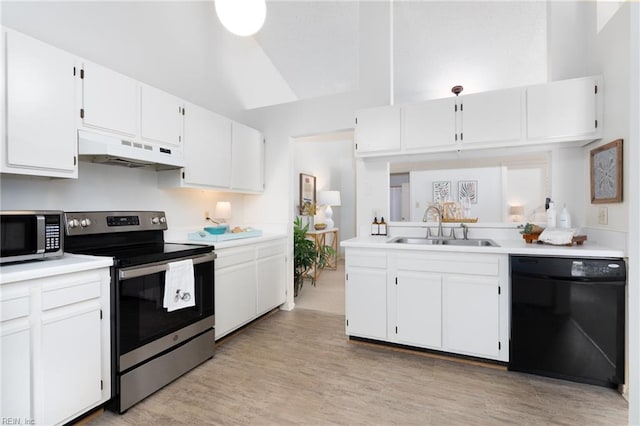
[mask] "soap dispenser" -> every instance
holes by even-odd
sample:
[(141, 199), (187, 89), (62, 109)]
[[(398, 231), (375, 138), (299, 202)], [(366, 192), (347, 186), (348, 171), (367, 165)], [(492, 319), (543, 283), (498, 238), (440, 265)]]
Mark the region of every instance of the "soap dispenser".
[(571, 228), (571, 217), (569, 212), (565, 204), (563, 209), (559, 217), (559, 227), (562, 228)]
[(556, 211), (555, 206), (553, 202), (549, 202), (549, 206), (546, 213), (547, 217), (547, 227), (550, 228), (555, 228), (556, 226)]

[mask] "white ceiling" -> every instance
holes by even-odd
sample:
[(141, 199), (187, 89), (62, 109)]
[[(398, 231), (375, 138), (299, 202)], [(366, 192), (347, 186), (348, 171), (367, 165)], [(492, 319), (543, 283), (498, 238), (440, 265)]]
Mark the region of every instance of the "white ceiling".
[[(364, 37), (377, 30), (361, 22), (360, 1), (268, 1), (266, 24), (256, 36), (247, 38), (232, 36), (218, 23), (212, 1), (142, 1), (2, 2), (1, 11), (3, 24), (219, 112), (230, 115), (244, 110), (357, 90), (359, 74), (380, 72), (374, 69), (361, 69), (359, 51)], [(465, 85), (465, 93), (546, 81), (546, 3), (542, 1), (492, 2), (478, 1), (396, 1), (394, 5), (393, 62), (395, 101), (400, 102), (448, 96), (450, 87), (456, 84)], [(389, 35), (387, 27), (378, 29)]]

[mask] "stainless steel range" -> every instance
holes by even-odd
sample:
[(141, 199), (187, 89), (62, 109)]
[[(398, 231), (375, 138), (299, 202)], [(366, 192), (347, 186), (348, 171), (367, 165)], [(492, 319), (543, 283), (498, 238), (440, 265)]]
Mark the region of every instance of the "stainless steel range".
[(109, 408), (121, 413), (149, 395), (214, 355), (214, 258), (213, 247), (197, 245), (164, 243), (163, 231), (168, 228), (164, 212), (152, 211), (134, 211), (104, 212), (65, 212), (65, 252), (114, 257), (111, 291), (112, 351), (112, 388), (114, 392)]

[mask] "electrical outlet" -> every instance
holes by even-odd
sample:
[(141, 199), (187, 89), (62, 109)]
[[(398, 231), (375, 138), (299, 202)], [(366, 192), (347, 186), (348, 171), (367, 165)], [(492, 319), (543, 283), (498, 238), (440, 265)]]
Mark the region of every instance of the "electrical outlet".
[(608, 208), (602, 206), (598, 208), (598, 224), (603, 225), (607, 225), (608, 223)]
[(420, 202), (416, 202), (415, 204), (415, 208), (420, 208)]
[(210, 218), (210, 213), (209, 211), (205, 211), (204, 214), (204, 218), (206, 219)]

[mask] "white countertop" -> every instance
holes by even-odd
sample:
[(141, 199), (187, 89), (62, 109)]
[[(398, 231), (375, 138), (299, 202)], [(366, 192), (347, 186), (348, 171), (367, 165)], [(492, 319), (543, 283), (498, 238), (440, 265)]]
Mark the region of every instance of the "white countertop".
[(190, 244), (205, 245), (212, 246), (216, 249), (221, 249), (265, 242), (280, 239), (287, 239), (287, 234), (263, 234), (262, 236), (256, 237), (250, 237), (216, 242), (196, 241), (190, 240), (186, 237), (183, 239), (172, 239), (165, 242), (171, 243)]
[(461, 246), (406, 244), (387, 243), (395, 237), (389, 236), (361, 236), (340, 242), (342, 247), (408, 250), (451, 252), (467, 252), (482, 253), (549, 256), (578, 257), (590, 257), (621, 258), (625, 257), (624, 251), (603, 246), (587, 241), (583, 245), (565, 246), (557, 246), (536, 243), (528, 244), (523, 239), (517, 240), (493, 240), (500, 247), (483, 247)]
[(95, 269), (113, 266), (113, 259), (110, 257), (103, 257), (71, 254), (66, 252), (63, 257), (58, 259), (49, 259), (0, 266), (0, 284), (4, 284), (46, 277)]

